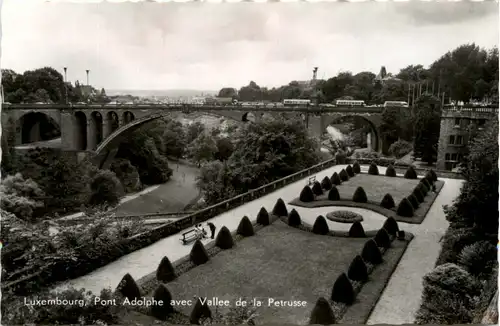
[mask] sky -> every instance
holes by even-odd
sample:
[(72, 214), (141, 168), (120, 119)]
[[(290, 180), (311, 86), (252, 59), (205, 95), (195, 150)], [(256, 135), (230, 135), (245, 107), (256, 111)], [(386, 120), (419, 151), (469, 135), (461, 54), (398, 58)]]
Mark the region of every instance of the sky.
[(410, 64), (421, 64), (427, 66), (444, 54), (460, 45), (473, 42), (482, 47), (490, 48), (499, 44), (499, 15), (498, 4), (494, 2), (340, 2), (208, 3), (204, 2), (176, 3), (135, 2), (116, 3), (89, 1), (83, 3), (35, 0), (3, 0), (1, 12), (2, 32), (1, 67), (21, 73), (26, 70), (50, 66), (62, 72), (64, 67), (68, 67), (68, 81), (79, 80), (85, 82), (85, 70), (90, 69), (90, 83), (97, 88), (135, 90), (195, 89), (202, 90), (217, 90), (223, 87), (239, 88), (254, 80), (258, 85), (270, 87), (283, 85), (293, 80), (309, 80), (312, 76), (312, 69), (318, 66), (318, 78), (328, 79), (341, 71), (378, 73), (383, 64), (393, 74)]

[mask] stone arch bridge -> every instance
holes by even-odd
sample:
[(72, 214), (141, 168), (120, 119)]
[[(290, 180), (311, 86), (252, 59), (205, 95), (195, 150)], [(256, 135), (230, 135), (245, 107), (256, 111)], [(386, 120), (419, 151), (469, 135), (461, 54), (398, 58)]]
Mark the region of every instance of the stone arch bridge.
[(25, 104), (3, 104), (2, 109), (2, 128), (13, 128), (15, 132), (17, 145), (47, 140), (48, 135), (41, 130), (47, 125), (51, 125), (60, 133), (62, 150), (93, 153), (99, 166), (105, 168), (117, 152), (119, 144), (125, 135), (146, 123), (169, 115), (173, 113), (182, 113), (189, 114), (193, 113), (213, 115), (242, 122), (257, 121), (267, 116), (280, 117), (287, 119), (295, 118), (302, 119), (313, 136), (320, 138), (329, 125), (347, 117), (357, 117), (367, 121), (371, 130), (369, 134), (372, 149), (380, 151), (382, 144), (380, 133), (382, 107), (345, 107), (297, 106), (284, 107), (272, 106), (258, 106), (246, 107), (239, 105), (224, 106), (220, 105), (147, 105), (141, 104), (119, 105), (93, 105)]

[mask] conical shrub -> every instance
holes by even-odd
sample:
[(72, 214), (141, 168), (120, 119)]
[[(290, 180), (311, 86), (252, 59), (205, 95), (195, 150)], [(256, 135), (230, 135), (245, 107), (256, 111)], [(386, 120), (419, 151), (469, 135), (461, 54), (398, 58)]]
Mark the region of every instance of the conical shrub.
[(361, 173), (360, 166), (358, 162), (356, 160), (353, 165), (353, 171), (356, 175), (357, 174)]
[[(424, 197), (428, 194), (429, 190), (429, 188), (424, 184), (426, 183), (420, 182), (417, 187), (418, 187), (418, 188)], [(426, 179), (421, 179), (424, 180)]]
[(430, 174), (430, 171), (428, 171), (425, 176), (425, 178), (431, 186), (434, 185), (434, 178), (431, 172)]
[(411, 194), (407, 197), (411, 204), (415, 211), (419, 206), (419, 202), (418, 200), (413, 193)]
[(208, 262), (209, 258), (208, 254), (204, 246), (200, 240), (197, 240), (194, 244), (191, 250), (190, 255), (190, 260), (196, 265), (200, 265), (205, 263)]
[(390, 218), (387, 218), (383, 225), (383, 227), (387, 232), (390, 235), (396, 236), (397, 232), (399, 231), (399, 227), (397, 221), (392, 217), (388, 217)]
[(397, 236), (396, 234), (398, 240), (405, 240), (405, 231), (401, 230), (397, 232)]
[(385, 208), (387, 209), (391, 209), (395, 207), (395, 203), (393, 198), (388, 192), (383, 198), (381, 202), (380, 206)]
[(312, 190), (309, 186), (305, 186), (302, 190), (299, 197), (300, 201), (305, 202), (310, 202), (314, 201), (314, 194)]
[(263, 207), (262, 206), (257, 216), (256, 222), (261, 225), (268, 226), (266, 225), (270, 225), (270, 218), (269, 214), (265, 208)]
[(393, 166), (391, 165), (389, 165), (386, 170), (385, 175), (385, 176), (392, 177), (396, 177), (397, 175), (395, 170)]
[(419, 188), (416, 187), (413, 191), (412, 193), (415, 197), (419, 203), (419, 204), (423, 202), (424, 202), (424, 197), (421, 192)]
[(162, 305), (156, 304), (151, 305), (151, 314), (156, 318), (162, 320), (166, 320), (169, 314), (174, 312), (173, 306), (171, 304), (172, 296), (168, 289), (162, 284), (160, 284), (155, 291), (153, 297), (156, 302), (162, 302)]
[(404, 177), (404, 178), (409, 179), (417, 179), (418, 177), (416, 172), (413, 166), (409, 166), (406, 171)]
[(318, 196), (323, 194), (323, 190), (320, 183), (317, 181), (315, 181), (312, 188), (312, 192), (317, 196)]
[(374, 238), (375, 242), (376, 242), (378, 247), (389, 248), (391, 245), (391, 241), (388, 233), (384, 228), (380, 228), (382, 229), (379, 229)]
[(169, 259), (165, 256), (161, 261), (158, 267), (156, 273), (156, 279), (164, 283), (168, 283), (176, 278), (176, 273), (174, 268)]
[(365, 244), (362, 250), (361, 256), (364, 261), (373, 264), (380, 264), (382, 261), (382, 256), (380, 250), (377, 245), (377, 244), (374, 239), (369, 239)]
[(431, 185), (427, 179), (427, 177), (426, 179), (425, 177), (421, 179), (420, 182), (421, 184), (425, 185), (425, 186), (428, 190), (429, 191), (431, 187)]
[(329, 233), (329, 229), (328, 224), (324, 216), (320, 215), (319, 215), (315, 221), (312, 231), (313, 233), (321, 235), (325, 235)]
[(354, 202), (363, 203), (367, 203), (368, 201), (367, 196), (363, 188), (362, 187), (358, 187), (354, 193), (353, 196), (353, 200)]
[(322, 188), (326, 190), (330, 190), (332, 186), (332, 183), (329, 177), (325, 176), (322, 181), (321, 184)]
[(352, 165), (349, 165), (346, 167), (346, 171), (349, 177), (354, 177), (355, 175), (355, 174), (352, 167), (350, 166)]
[(364, 229), (362, 225), (359, 221), (353, 223), (349, 231), (349, 237), (358, 238), (365, 238), (366, 236)]
[(438, 181), (438, 178), (436, 172), (432, 169), (429, 170), (431, 177), (432, 175), (432, 179), (434, 182)]
[(378, 166), (374, 163), (372, 162), (369, 167), (368, 174), (373, 175), (379, 175), (379, 173)]
[(331, 178), (331, 181), (333, 185), (340, 185), (342, 182), (338, 174), (336, 173), (338, 172), (334, 172)]
[[(234, 241), (231, 234), (230, 230), (225, 226), (223, 226), (216, 237), (215, 241), (215, 245), (220, 248), (224, 250), (231, 249), (234, 245)], [(243, 221), (242, 219), (238, 228), (239, 229), (240, 228)], [(247, 230), (245, 225), (244, 227), (243, 225), (244, 231), (246, 231)], [(251, 229), (253, 232), (253, 227), (250, 222)], [(246, 236), (248, 235), (243, 235)]]
[(340, 195), (338, 190), (336, 186), (334, 185), (333, 185), (328, 194), (328, 200), (335, 201), (341, 200), (340, 199)]
[(332, 301), (344, 303), (350, 306), (354, 302), (355, 296), (354, 290), (352, 285), (346, 274), (342, 273), (337, 279), (334, 284), (331, 297)]
[(200, 323), (200, 319), (203, 318), (212, 318), (212, 314), (210, 309), (206, 301), (205, 301), (203, 305), (200, 299), (201, 298), (197, 298), (194, 306), (190, 316), (190, 324), (199, 325)]
[(336, 323), (335, 315), (331, 307), (329, 302), (324, 298), (320, 297), (317, 301), (312, 311), (310, 316), (309, 325), (332, 325)]
[(251, 222), (247, 216), (244, 216), (240, 222), (237, 229), (237, 234), (239, 234), (245, 237), (253, 236), (254, 234), (254, 230), (253, 226)]
[(281, 198), (279, 198), (276, 203), (272, 211), (273, 215), (280, 217), (283, 217), (288, 215), (288, 212), (286, 206), (284, 202)]
[(403, 198), (399, 204), (397, 209), (397, 213), (399, 216), (406, 217), (413, 217), (414, 215), (414, 209), (412, 205), (408, 199), (407, 198)]
[(294, 209), (292, 209), (288, 217), (288, 224), (289, 226), (296, 227), (301, 225), (301, 218), (297, 211)]
[(348, 181), (349, 179), (349, 177), (346, 171), (344, 170), (346, 169), (342, 169), (339, 174), (339, 176), (342, 182)]
[(117, 288), (117, 291), (130, 300), (139, 299), (141, 296), (141, 292), (137, 284), (133, 278), (129, 273), (126, 273), (120, 282)]
[(360, 255), (357, 255), (353, 260), (350, 265), (348, 271), (348, 276), (350, 280), (364, 282), (368, 280), (368, 272), (367, 267), (365, 263)]

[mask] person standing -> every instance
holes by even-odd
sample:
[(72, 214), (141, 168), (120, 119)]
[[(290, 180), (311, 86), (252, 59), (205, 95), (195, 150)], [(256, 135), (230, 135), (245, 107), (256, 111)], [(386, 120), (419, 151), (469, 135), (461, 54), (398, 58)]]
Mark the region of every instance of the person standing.
[(211, 239), (215, 239), (214, 238), (216, 228), (214, 224), (210, 222), (207, 223), (207, 224), (210, 229), (211, 233)]

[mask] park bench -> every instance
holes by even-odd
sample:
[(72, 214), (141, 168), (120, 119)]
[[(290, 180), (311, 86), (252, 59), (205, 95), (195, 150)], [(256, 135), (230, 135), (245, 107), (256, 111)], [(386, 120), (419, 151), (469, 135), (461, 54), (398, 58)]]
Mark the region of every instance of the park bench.
[(309, 186), (314, 184), (316, 180), (316, 176), (313, 176), (308, 178), (308, 183), (307, 183)]
[(203, 233), (196, 229), (192, 229), (188, 231), (183, 233), (182, 234), (182, 239), (180, 239), (184, 245), (192, 241), (197, 240), (203, 237)]

